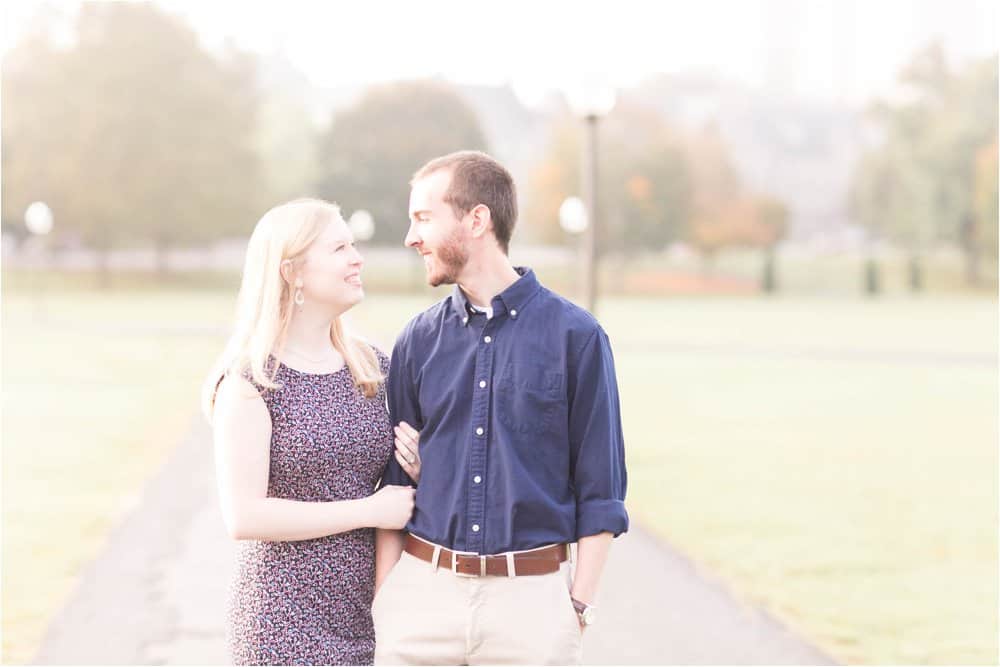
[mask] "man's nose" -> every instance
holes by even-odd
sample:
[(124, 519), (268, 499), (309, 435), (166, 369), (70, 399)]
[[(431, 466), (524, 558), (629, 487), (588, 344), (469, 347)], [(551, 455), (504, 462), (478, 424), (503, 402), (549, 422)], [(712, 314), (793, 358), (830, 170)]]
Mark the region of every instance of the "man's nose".
[(411, 222), (404, 240), (404, 245), (407, 247), (416, 247), (421, 241), (415, 229), (415, 225)]

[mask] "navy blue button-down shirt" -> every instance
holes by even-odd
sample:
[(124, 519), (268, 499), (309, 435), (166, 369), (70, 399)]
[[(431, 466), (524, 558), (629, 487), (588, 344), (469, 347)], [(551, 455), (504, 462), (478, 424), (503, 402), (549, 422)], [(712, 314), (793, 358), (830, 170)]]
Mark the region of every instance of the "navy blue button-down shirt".
[[(472, 309), (461, 289), (411, 320), (397, 340), (390, 362), (388, 397), (393, 424), (405, 420), (420, 431), (421, 478), (417, 488), (415, 510), (406, 530), (452, 550), (486, 554), (530, 549), (548, 544), (568, 542), (606, 531), (618, 536), (629, 528), (625, 506), (626, 476), (618, 391), (611, 349), (605, 332), (590, 314), (540, 285), (531, 269), (517, 268), (521, 278), (492, 300), (493, 318)], [(394, 457), (389, 460), (381, 484), (413, 485)]]

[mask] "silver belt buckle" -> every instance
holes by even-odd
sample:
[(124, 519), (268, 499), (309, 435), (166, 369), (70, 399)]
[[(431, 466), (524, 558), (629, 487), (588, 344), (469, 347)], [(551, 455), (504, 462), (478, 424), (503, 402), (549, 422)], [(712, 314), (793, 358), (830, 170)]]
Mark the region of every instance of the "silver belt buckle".
[(459, 556), (477, 556), (480, 560), (480, 567), (481, 575), (479, 576), (485, 575), (485, 556), (478, 556), (477, 554), (469, 552), (452, 552), (452, 557), (451, 570), (455, 576), (470, 577), (476, 577), (476, 574), (468, 574), (460, 572), (457, 569), (458, 560)]

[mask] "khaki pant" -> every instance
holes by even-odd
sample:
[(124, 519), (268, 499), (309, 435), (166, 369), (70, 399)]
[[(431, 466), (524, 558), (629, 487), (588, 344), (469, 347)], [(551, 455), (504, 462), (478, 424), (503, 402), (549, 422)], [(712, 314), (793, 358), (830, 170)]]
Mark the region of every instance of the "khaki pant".
[(569, 561), (562, 563), (560, 571), (547, 575), (512, 577), (465, 577), (456, 575), (446, 568), (433, 569), (431, 565), (403, 551), (400, 561), (389, 574), (375, 597), (372, 608), (376, 634), (375, 664), (449, 665), (510, 664), (552, 664), (575, 665), (580, 664), (582, 634), (570, 596), (571, 577)]

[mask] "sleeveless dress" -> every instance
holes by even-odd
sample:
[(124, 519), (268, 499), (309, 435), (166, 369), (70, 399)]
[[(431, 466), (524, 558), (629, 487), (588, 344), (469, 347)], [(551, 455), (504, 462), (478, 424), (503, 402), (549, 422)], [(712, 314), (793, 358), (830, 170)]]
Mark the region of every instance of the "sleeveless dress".
[[(373, 664), (374, 632), (371, 611), (374, 582), (374, 528), (364, 528), (316, 539), (289, 542), (239, 541), (227, 622), (227, 638), (234, 664), (306, 665)], [(317, 502), (358, 499), (370, 496), (394, 447), (383, 382), (376, 396), (368, 400), (354, 384), (349, 368), (330, 374), (309, 374), (279, 364), (276, 379), (280, 389), (261, 392), (273, 422), (268, 497)], [(388, 375), (388, 358), (377, 350), (383, 374)]]

